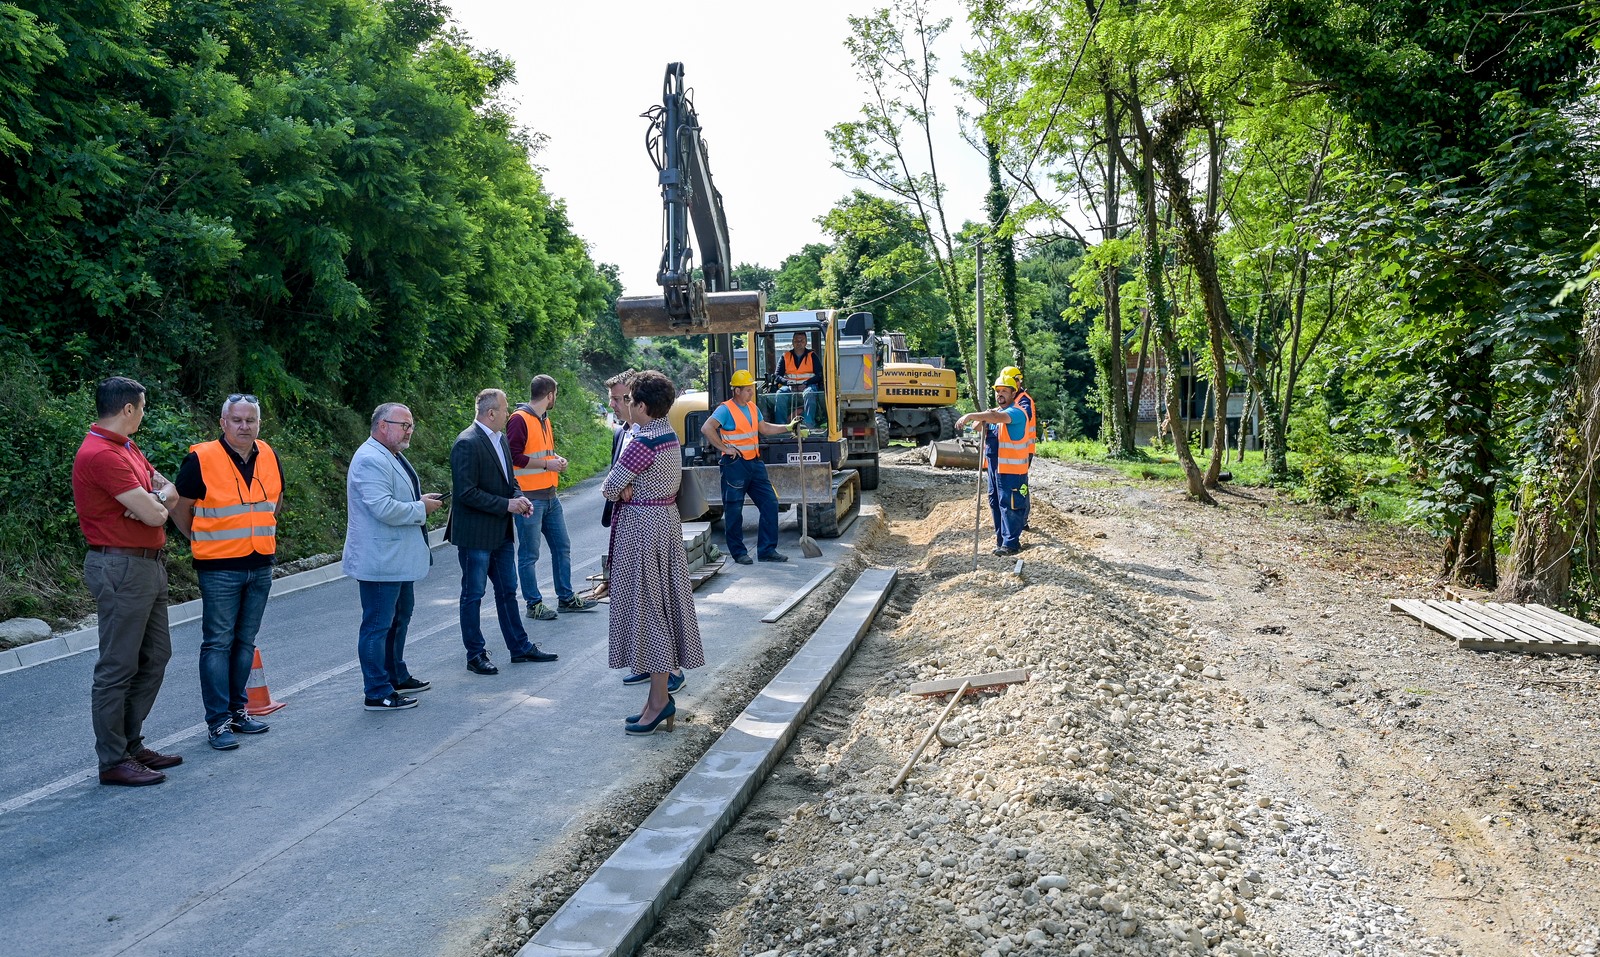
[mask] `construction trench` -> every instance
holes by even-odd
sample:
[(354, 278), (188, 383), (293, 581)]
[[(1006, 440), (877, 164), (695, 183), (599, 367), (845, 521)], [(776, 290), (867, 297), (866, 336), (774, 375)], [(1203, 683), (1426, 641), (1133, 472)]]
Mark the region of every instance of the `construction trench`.
[[(987, 555), (990, 528), (973, 572), (974, 473), (930, 469), (916, 449), (884, 457), (881, 526), (860, 535), (855, 554), (784, 618), (786, 639), (673, 738), (656, 783), (588, 823), (581, 837), (550, 851), (503, 903), (503, 922), (463, 943), (458, 954), (539, 953), (536, 935), (630, 837), (869, 568), (895, 568), (897, 577), (870, 629), (747, 806), (649, 922), (636, 951), (645, 957), (834, 955), (1181, 954), (1593, 954), (1600, 950), (1600, 827), (1596, 672), (1593, 658), (1463, 651), (1386, 608), (1389, 599), (1430, 595), (1434, 544), (1419, 535), (1324, 516), (1263, 490), (1231, 489), (1217, 510), (1187, 504), (1176, 489), (1089, 467), (1035, 461), (1033, 524), (1018, 562)], [(1009, 675), (963, 696), (910, 694), (915, 684)], [(946, 709), (950, 713), (917, 761), (907, 763)]]

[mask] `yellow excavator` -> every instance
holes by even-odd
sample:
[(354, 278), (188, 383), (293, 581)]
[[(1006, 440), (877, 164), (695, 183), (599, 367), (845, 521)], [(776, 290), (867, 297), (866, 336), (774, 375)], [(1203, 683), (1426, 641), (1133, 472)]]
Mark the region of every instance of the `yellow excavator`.
[(876, 430), (881, 444), (886, 445), (890, 439), (910, 440), (919, 446), (956, 437), (955, 423), (959, 416), (957, 409), (957, 377), (954, 371), (945, 367), (943, 358), (911, 358), (904, 333), (888, 332), (880, 337), (879, 410)]
[[(817, 429), (802, 439), (793, 434), (761, 438), (761, 455), (782, 508), (805, 504), (810, 535), (835, 538), (859, 512), (862, 477), (856, 466), (870, 459), (872, 480), (877, 476), (876, 394), (860, 395), (862, 389), (874, 389), (870, 313), (840, 317), (831, 312), (768, 313), (764, 292), (733, 289), (727, 225), (721, 196), (714, 186), (699, 120), (683, 80), (683, 64), (671, 62), (666, 69), (662, 103), (643, 114), (651, 123), (646, 145), (656, 166), (663, 200), (665, 245), (657, 279), (663, 295), (621, 297), (615, 306), (623, 333), (629, 337), (706, 336), (707, 340), (707, 391), (686, 393), (677, 399), (670, 416), (682, 446), (684, 482), (696, 482), (709, 506), (708, 520), (721, 518), (721, 483), (716, 450), (702, 441), (700, 429), (712, 410), (731, 397), (730, 378), (743, 367), (758, 379), (758, 398), (764, 418), (775, 421), (772, 397), (759, 391), (775, 368), (769, 365), (794, 332), (805, 332), (822, 359), (827, 386)], [(852, 336), (865, 344), (866, 355), (852, 364), (840, 342)], [(698, 277), (689, 236), (691, 225), (700, 250)]]

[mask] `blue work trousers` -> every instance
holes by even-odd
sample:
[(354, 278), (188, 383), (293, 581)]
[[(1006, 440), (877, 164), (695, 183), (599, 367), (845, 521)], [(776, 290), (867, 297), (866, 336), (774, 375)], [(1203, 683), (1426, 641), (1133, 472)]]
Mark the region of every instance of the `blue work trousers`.
[(987, 472), (990, 509), (995, 528), (998, 548), (1020, 549), (1020, 535), (1028, 513), (1029, 491), (1027, 475), (999, 474), (991, 466)]
[(540, 535), (549, 543), (554, 587), (558, 600), (569, 601), (576, 597), (571, 582), (570, 540), (565, 524), (562, 506), (558, 498), (530, 499), (532, 510), (528, 516), (514, 515), (517, 543), (517, 569), (523, 600), (531, 605), (542, 601), (542, 595), (538, 585), (536, 565), (541, 553)]
[(803, 423), (808, 428), (817, 428), (817, 406), (822, 393), (814, 386), (807, 387), (802, 391), (786, 385), (777, 390), (774, 410), (777, 420), (782, 423), (788, 423), (793, 417), (793, 411), (796, 401), (803, 401)]
[(248, 684), (253, 662), (256, 637), (271, 590), (272, 567), (265, 566), (247, 570), (201, 570), (197, 574), (202, 603), (202, 639), (199, 654), (199, 672), (201, 693), (207, 727), (215, 728), (227, 722), (231, 715), (245, 710)]
[(760, 460), (724, 455), (719, 460), (724, 511), (723, 515), (728, 553), (736, 559), (747, 554), (743, 533), (743, 509), (747, 494), (759, 512), (757, 557), (776, 553), (778, 538), (778, 502), (764, 463)]

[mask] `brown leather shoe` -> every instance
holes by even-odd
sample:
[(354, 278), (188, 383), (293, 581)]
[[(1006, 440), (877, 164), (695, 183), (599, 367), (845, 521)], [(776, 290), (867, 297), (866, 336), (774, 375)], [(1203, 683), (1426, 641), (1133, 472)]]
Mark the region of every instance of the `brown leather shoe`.
[(166, 775), (159, 771), (154, 771), (132, 758), (127, 758), (111, 768), (99, 772), (100, 783), (104, 785), (143, 786), (161, 783), (166, 779)]
[(148, 769), (158, 771), (177, 766), (183, 763), (183, 757), (175, 754), (163, 754), (149, 748), (143, 748), (131, 757)]

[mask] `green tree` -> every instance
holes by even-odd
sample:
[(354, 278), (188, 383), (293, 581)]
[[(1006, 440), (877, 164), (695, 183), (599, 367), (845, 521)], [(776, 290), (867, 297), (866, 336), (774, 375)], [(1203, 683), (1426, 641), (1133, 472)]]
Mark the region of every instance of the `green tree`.
[(851, 34), (845, 42), (868, 93), (859, 120), (837, 123), (827, 134), (838, 168), (904, 203), (920, 221), (947, 304), (955, 338), (973, 400), (981, 404), (988, 392), (972, 379), (972, 327), (968, 319), (965, 290), (958, 263), (961, 254), (945, 206), (946, 185), (939, 172), (931, 106), (938, 60), (932, 49), (949, 27), (949, 19), (932, 17), (920, 0), (898, 0), (891, 6), (877, 9), (867, 16), (850, 16)]
[(786, 310), (827, 308), (822, 277), (822, 262), (830, 248), (823, 243), (806, 244), (801, 251), (785, 258), (773, 279), (773, 289), (769, 295), (769, 308)]
[[(1485, 3), (1463, 2), (1443, 7), (1415, 0), (1369, 6), (1338, 0), (1274, 0), (1263, 5), (1258, 20), (1265, 34), (1283, 43), (1317, 77), (1337, 108), (1352, 120), (1362, 150), (1379, 168), (1396, 171), (1400, 178), (1363, 207), (1378, 219), (1356, 214), (1341, 218), (1377, 243), (1372, 261), (1384, 274), (1405, 333), (1388, 353), (1392, 370), (1408, 379), (1397, 421), (1405, 424), (1404, 436), (1430, 461), (1437, 484), (1432, 508), (1447, 537), (1443, 571), (1453, 579), (1492, 587), (1497, 581), (1494, 533), (1497, 493), (1504, 475), (1497, 393), (1502, 380), (1515, 382), (1527, 359), (1518, 330), (1549, 313), (1543, 306), (1524, 312), (1518, 283), (1563, 236), (1547, 236), (1515, 255), (1478, 221), (1458, 215), (1461, 202), (1494, 198), (1490, 185), (1503, 167), (1493, 162), (1519, 135), (1541, 123), (1542, 110), (1572, 103), (1583, 90), (1594, 53), (1580, 33), (1592, 18), (1578, 6), (1555, 7), (1532, 16)], [(1397, 249), (1380, 218), (1385, 211), (1404, 211), (1409, 224)], [(1502, 196), (1513, 205), (1497, 209), (1492, 222), (1515, 216), (1531, 190), (1522, 186)], [(1576, 343), (1577, 310), (1567, 308), (1557, 319), (1563, 341)], [(1436, 251), (1426, 272), (1416, 272), (1412, 261), (1419, 251)]]
[(948, 313), (927, 248), (921, 222), (897, 202), (857, 190), (841, 200), (818, 221), (835, 243), (820, 263), (824, 301), (844, 311), (871, 310), (877, 318), (877, 329), (906, 332), (912, 350), (928, 350), (944, 345)]

